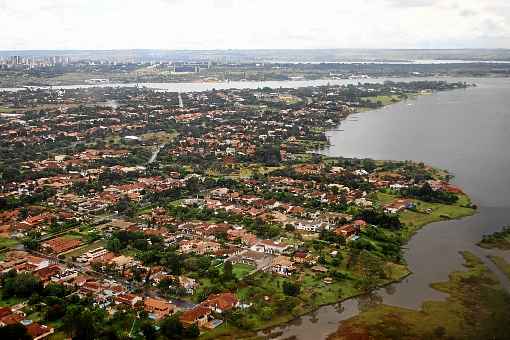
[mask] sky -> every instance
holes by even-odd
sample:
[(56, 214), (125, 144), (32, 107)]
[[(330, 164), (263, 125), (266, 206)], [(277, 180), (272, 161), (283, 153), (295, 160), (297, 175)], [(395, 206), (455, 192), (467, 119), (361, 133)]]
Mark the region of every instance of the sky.
[(314, 48), (510, 48), (510, 0), (280, 0), (0, 0), (0, 50), (59, 49), (201, 49), (291, 49)]

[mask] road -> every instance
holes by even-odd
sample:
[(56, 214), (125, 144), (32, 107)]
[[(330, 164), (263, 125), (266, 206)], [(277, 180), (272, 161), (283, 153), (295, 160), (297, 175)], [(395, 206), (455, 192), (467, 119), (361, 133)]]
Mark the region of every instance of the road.
[(180, 108), (184, 108), (184, 106), (181, 94), (182, 93), (178, 92), (179, 106)]
[(153, 152), (153, 153), (150, 158), (148, 162), (148, 164), (150, 164), (154, 162), (157, 158), (160, 152), (166, 145), (166, 143), (161, 145)]

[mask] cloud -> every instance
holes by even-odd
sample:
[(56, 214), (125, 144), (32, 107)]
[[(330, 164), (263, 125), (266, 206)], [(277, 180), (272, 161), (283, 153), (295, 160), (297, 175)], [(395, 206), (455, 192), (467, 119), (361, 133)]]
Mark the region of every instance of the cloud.
[(475, 47), (509, 47), (507, 38), (510, 34), (510, 5), (507, 0), (335, 0), (277, 0), (244, 1), (240, 0), (27, 0), (22, 1), (0, 0), (0, 49), (120, 49), (143, 48), (178, 49), (307, 48), (441, 48), (452, 46)]
[(391, 6), (400, 8), (413, 7), (423, 7), (432, 6), (437, 4), (441, 2), (438, 0), (386, 0), (387, 3)]
[(460, 14), (462, 17), (466, 17), (475, 16), (476, 14), (476, 12), (472, 10), (468, 9), (465, 9), (461, 10)]

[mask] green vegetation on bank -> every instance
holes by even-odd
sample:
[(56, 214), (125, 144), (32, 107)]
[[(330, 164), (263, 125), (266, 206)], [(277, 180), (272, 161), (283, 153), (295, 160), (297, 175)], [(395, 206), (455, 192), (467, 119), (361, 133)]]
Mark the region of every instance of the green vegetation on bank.
[[(458, 199), (454, 204), (436, 203), (431, 203), (416, 199), (412, 200), (416, 206), (416, 208), (406, 210), (400, 213), (399, 217), (401, 222), (404, 226), (402, 230), (402, 238), (405, 240), (409, 240), (414, 233), (426, 225), (435, 222), (452, 219), (458, 219), (476, 214), (476, 209), (472, 208), (470, 198), (466, 195), (458, 195)], [(399, 198), (396, 194), (381, 193), (377, 193), (377, 199), (381, 205), (387, 204)]]
[(502, 257), (500, 256), (488, 255), (490, 256), (488, 256), (495, 265), (510, 279), (510, 263)]
[(363, 312), (357, 316), (343, 323), (338, 331), (328, 339), (349, 339), (356, 338), (381, 339), (506, 339), (509, 331), (510, 310), (508, 306), (510, 302), (510, 295), (502, 289), (494, 275), (475, 255), (467, 252), (462, 254), (465, 260), (467, 271), (458, 271), (451, 274), (449, 281), (432, 284), (433, 288), (449, 295), (445, 301), (428, 301), (423, 304), (422, 309), (418, 311), (386, 305), (381, 305)]
[(477, 244), (481, 247), (489, 249), (494, 248), (505, 250), (510, 250), (510, 226), (502, 227), (502, 230), (489, 235), (484, 235), (482, 240)]

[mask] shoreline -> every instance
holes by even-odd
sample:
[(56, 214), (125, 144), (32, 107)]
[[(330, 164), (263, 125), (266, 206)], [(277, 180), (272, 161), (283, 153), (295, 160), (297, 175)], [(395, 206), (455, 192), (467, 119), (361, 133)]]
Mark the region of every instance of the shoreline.
[[(238, 336), (242, 339), (259, 339), (260, 337), (279, 338), (285, 330), (277, 330), (277, 328), (282, 327), (311, 314), (325, 307), (343, 303), (343, 302), (358, 298), (402, 281), (414, 273), (409, 269), (408, 265), (404, 262), (406, 273), (397, 278), (381, 284), (366, 292), (360, 292), (340, 299), (332, 302), (322, 303), (299, 315), (289, 315), (288, 319), (275, 322), (274, 324), (268, 321), (268, 325), (251, 331), (246, 331), (221, 334), (214, 334), (215, 332), (208, 332), (200, 336), (200, 339), (227, 338)], [(424, 221), (412, 226), (408, 233), (405, 234), (405, 240), (403, 240), (402, 249), (407, 245), (414, 235), (427, 226), (434, 223), (455, 220), (460, 220), (475, 215), (478, 211), (472, 203), (471, 198), (463, 192), (460, 196), (465, 198), (471, 206), (470, 208), (453, 204), (438, 204), (444, 206), (451, 206), (460, 208), (469, 209), (469, 211), (459, 212), (459, 215), (447, 218), (442, 215), (429, 221)], [(377, 108), (360, 108), (346, 115), (334, 129), (326, 129), (322, 132), (327, 132), (339, 129), (341, 123), (347, 119), (353, 114), (374, 111), (391, 105), (400, 103), (409, 99), (413, 100), (419, 97), (422, 93), (411, 94), (407, 97), (381, 106)], [(449, 175), (449, 171), (429, 166), (436, 172), (444, 176)], [(327, 148), (331, 146), (329, 139), (323, 146)], [(400, 162), (397, 160), (389, 160), (387, 161)], [(428, 283), (432, 287), (434, 282)], [(384, 160), (374, 160), (378, 162)], [(326, 157), (335, 157), (322, 155)]]
[[(414, 273), (415, 272), (410, 271), (406, 264), (407, 273), (399, 278), (382, 284), (367, 292), (364, 292), (347, 297), (334, 302), (322, 304), (311, 310), (303, 314), (294, 317), (288, 321), (273, 325), (255, 331), (258, 333), (274, 329), (290, 323), (297, 320), (302, 317), (307, 316), (316, 311), (326, 306), (330, 306), (363, 296), (371, 293), (371, 292), (379, 290), (393, 284), (399, 283)], [(408, 239), (407, 238), (403, 246), (409, 242), (414, 235), (422, 229), (433, 223), (434, 223), (452, 220), (460, 220), (474, 215), (478, 212), (474, 208), (472, 214), (462, 216), (457, 218), (441, 219), (436, 220), (425, 224), (415, 229)], [(429, 285), (432, 289), (433, 282), (429, 283)], [(267, 337), (271, 334), (266, 334)]]
[[(138, 82), (134, 81), (99, 83), (95, 84), (70, 82), (71, 83), (36, 85), (0, 86), (0, 92), (5, 91), (18, 91), (28, 89), (47, 89), (51, 88), (58, 89), (100, 88), (109, 87), (147, 87), (152, 89), (170, 91), (157, 85), (173, 85), (206, 86), (236, 84), (249, 84), (258, 83), (262, 84), (281, 83), (297, 84), (302, 83), (325, 83), (326, 86), (329, 82), (338, 83), (330, 85), (340, 85), (340, 83), (355, 84), (359, 82), (368, 83), (374, 82), (378, 83), (381, 80), (399, 80), (404, 79), (404, 81), (441, 80), (450, 78), (455, 79), (484, 78), (510, 78), (510, 76), (497, 76), (483, 75), (479, 76), (473, 75), (465, 76), (451, 75), (404, 76), (373, 76), (366, 78), (361, 77), (357, 78), (330, 78), (304, 79), (274, 80), (233, 80), (223, 81), (194, 81)], [(252, 87), (227, 87), (220, 88), (223, 89), (237, 88), (243, 89)], [(297, 87), (318, 86), (323, 85), (301, 85)], [(185, 92), (190, 92), (203, 91), (205, 90), (190, 90)], [(295, 88), (293, 85), (289, 87)]]
[[(451, 338), (491, 338), (495, 334), (501, 335), (504, 323), (508, 318), (507, 302), (510, 296), (496, 275), (480, 256), (468, 250), (458, 251), (463, 258), (463, 268), (450, 272), (447, 280), (429, 283), (431, 288), (446, 295), (444, 299), (439, 300), (424, 300), (418, 309), (393, 306), (389, 304), (382, 304), (348, 319), (343, 323), (339, 324), (337, 330), (328, 336), (327, 340), (340, 339), (345, 339), (355, 335), (370, 338), (392, 339), (391, 332), (387, 331), (388, 327), (397, 332), (410, 336), (416, 339), (429, 339), (431, 330), (437, 339), (449, 334)], [(498, 265), (493, 258), (488, 258)]]
[[(276, 322), (277, 323), (251, 331), (245, 331), (240, 334), (235, 332), (234, 333), (216, 334), (209, 334), (212, 332), (204, 333), (199, 339), (211, 339), (219, 337), (229, 338), (237, 335), (241, 335), (241, 339), (258, 339), (261, 337), (270, 337), (268, 338), (279, 337), (282, 330), (277, 330), (278, 327), (284, 327), (286, 325), (298, 320), (303, 317), (308, 316), (324, 307), (331, 306), (353, 299), (355, 299), (394, 284), (401, 282), (414, 273), (406, 266), (407, 273), (399, 278), (381, 284), (371, 290), (366, 292), (362, 292), (331, 302), (320, 304), (313, 308), (297, 316), (292, 315), (288, 320)], [(415, 229), (408, 239), (407, 238), (403, 246), (408, 243), (417, 232), (431, 224), (434, 223), (452, 220), (460, 220), (474, 215), (477, 213), (477, 209), (472, 209), (472, 213), (461, 216), (457, 218), (448, 218), (439, 219), (426, 223)], [(432, 289), (433, 282), (429, 283), (429, 285)], [(271, 331), (275, 331), (273, 335)], [(241, 334), (246, 334), (245, 337)]]

